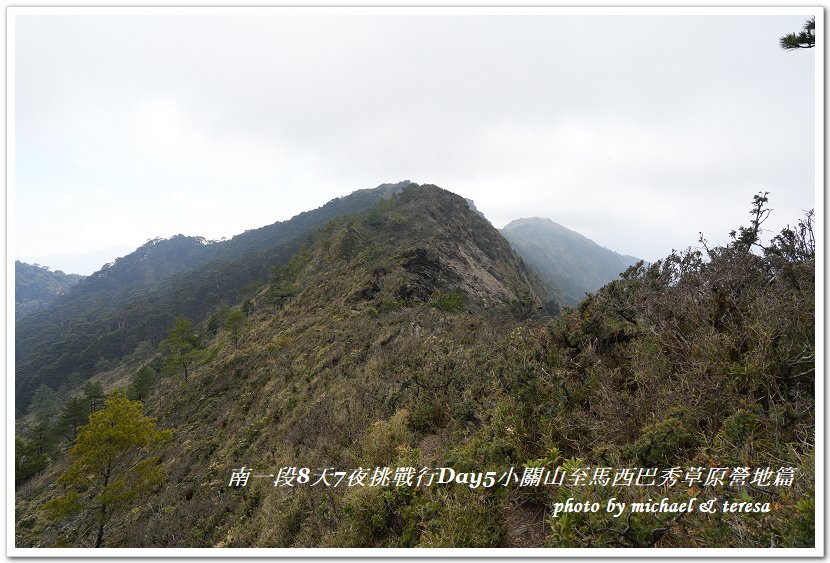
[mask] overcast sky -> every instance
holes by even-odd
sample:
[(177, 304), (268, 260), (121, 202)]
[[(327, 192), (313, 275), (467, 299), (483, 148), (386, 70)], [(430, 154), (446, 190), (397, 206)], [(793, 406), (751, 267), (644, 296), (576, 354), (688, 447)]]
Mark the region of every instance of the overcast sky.
[[(778, 229), (815, 205), (815, 54), (812, 50), (782, 51), (777, 38), (801, 28), (809, 13), (784, 16), (371, 15), (246, 15), (16, 16), (15, 21), (15, 256), (29, 259), (136, 247), (150, 238), (180, 233), (216, 239), (285, 219), (358, 189), (404, 180), (435, 184), (472, 199), (497, 228), (519, 217), (545, 216), (621, 253), (656, 260), (674, 249), (696, 244), (699, 230), (716, 243), (747, 219), (752, 195), (769, 190), (773, 213), (768, 226)], [(47, 265), (90, 274), (79, 262), (54, 260)]]

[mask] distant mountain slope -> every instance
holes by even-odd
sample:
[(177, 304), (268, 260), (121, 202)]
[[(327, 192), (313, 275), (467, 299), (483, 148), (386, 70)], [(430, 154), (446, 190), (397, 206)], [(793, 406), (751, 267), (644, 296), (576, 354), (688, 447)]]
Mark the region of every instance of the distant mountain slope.
[(321, 234), (330, 241), (314, 248), (308, 258), (306, 290), (298, 299), (324, 292), (328, 295), (324, 303), (337, 294), (349, 303), (393, 301), (402, 306), (418, 303), (430, 303), (450, 309), (475, 310), (510, 304), (522, 294), (528, 294), (540, 307), (544, 297), (544, 289), (496, 229), (461, 197), (433, 185), (411, 185), (391, 200), (381, 203), (365, 217), (330, 225)]
[(20, 261), (45, 265), (54, 270), (61, 270), (80, 274), (86, 276), (98, 271), (104, 264), (111, 262), (117, 257), (126, 255), (134, 250), (133, 246), (120, 244), (90, 251), (75, 253), (43, 255), (19, 256)]
[(235, 236), (231, 239), (217, 244), (217, 257), (230, 258), (246, 252), (264, 249), (305, 234), (321, 227), (333, 218), (368, 210), (380, 201), (398, 193), (412, 182), (405, 180), (400, 182), (383, 184), (374, 188), (357, 190), (346, 196), (335, 198), (319, 208), (300, 213), (287, 221), (279, 222), (260, 228), (249, 230)]
[[(556, 317), (535, 316), (527, 305), (544, 300), (526, 266), (502, 236), (459, 197), (433, 186), (411, 186), (367, 211), (339, 217), (304, 238), (305, 244), (235, 311), (238, 321), (209, 332), (210, 321), (192, 324), (200, 336), (189, 372), (177, 361), (183, 350), (165, 346), (127, 357), (95, 377), (108, 390), (128, 388), (146, 368), (167, 365), (141, 396), (143, 411), (173, 433), (159, 458), (128, 452), (113, 461), (124, 479), (99, 481), (90, 488), (72, 478), (93, 474), (69, 469), (80, 456), (57, 431), (72, 433), (78, 412), (40, 402), (15, 435), (15, 546), (24, 548), (91, 545), (97, 526), (103, 547), (205, 548), (604, 547), (814, 547), (815, 535), (815, 251), (811, 223), (781, 233), (762, 256), (741, 243), (672, 255), (649, 266), (639, 265)], [(705, 512), (635, 514), (622, 518), (602, 510), (551, 523), (550, 511), (569, 498), (600, 498), (607, 493), (622, 494), (627, 504), (654, 505), (656, 496), (680, 507), (696, 494), (730, 506), (754, 505), (753, 512), (715, 517)], [(591, 468), (621, 468), (639, 468), (704, 468), (685, 483), (608, 488), (601, 483), (547, 482)], [(153, 467), (158, 483), (107, 512), (105, 535), (95, 512), (75, 514), (70, 509), (95, 503), (110, 482), (131, 484), (137, 463)], [(182, 299), (209, 300), (219, 272), (229, 276), (253, 261), (243, 256), (214, 271), (183, 272), (170, 278)], [(721, 476), (735, 468), (739, 480), (705, 484), (707, 466)], [(88, 451), (111, 450), (104, 438), (80, 441)], [(748, 483), (756, 468), (766, 482)], [(98, 423), (93, 435), (109, 431)]]
[[(337, 218), (315, 233), (271, 282), (259, 288), (237, 342), (230, 341), (226, 330), (206, 339), (208, 360), (194, 369), (186, 385), (179, 373), (164, 378), (162, 394), (146, 401), (149, 412), (164, 424), (175, 425), (176, 449), (162, 461), (170, 476), (153, 502), (171, 509), (160, 516), (145, 504), (129, 515), (134, 527), (131, 533), (124, 520), (113, 520), (110, 531), (113, 545), (242, 545), (249, 540), (227, 531), (236, 528), (238, 510), (245, 510), (245, 498), (226, 487), (225, 470), (240, 463), (282, 465), (289, 456), (315, 467), (380, 466), (391, 464), (406, 441), (395, 434), (373, 445), (372, 436), (383, 429), (391, 416), (408, 436), (433, 434), (453, 416), (474, 424), (483, 416), (476, 401), (490, 402), (498, 380), (518, 387), (509, 370), (522, 370), (521, 378), (539, 378), (528, 366), (536, 351), (525, 347), (527, 332), (521, 328), (529, 312), (518, 305), (529, 300), (538, 308), (544, 300), (543, 290), (504, 238), (461, 197), (434, 186), (411, 186), (367, 212)], [(307, 516), (297, 513), (298, 528), (283, 538), (251, 540), (252, 545), (290, 545)], [(342, 544), (344, 539), (322, 536), (336, 531), (331, 524), (316, 529), (307, 543)], [(251, 515), (249, 530), (259, 529), (264, 512)], [(326, 491), (320, 486), (312, 490), (315, 506)], [(494, 348), (507, 350), (495, 359), (484, 354)]]
[(410, 182), (406, 181), (396, 184), (384, 184), (373, 189), (358, 190), (347, 196), (333, 199), (317, 209), (300, 213), (289, 220), (246, 231), (226, 241), (209, 241), (201, 237), (177, 235), (168, 239), (157, 238), (149, 241), (128, 255), (117, 259), (89, 277), (87, 289), (93, 291), (112, 287), (121, 289), (157, 282), (173, 274), (194, 269), (214, 259), (230, 259), (249, 252), (262, 250), (280, 244), (316, 229), (335, 217), (368, 209), (381, 199), (397, 192)]
[(73, 286), (85, 277), (77, 274), (67, 274), (60, 270), (54, 271), (36, 264), (32, 265), (19, 261), (15, 261), (15, 320), (19, 319), (47, 305), (59, 296), (64, 294)]
[(599, 245), (582, 235), (548, 219), (535, 217), (514, 220), (500, 231), (527, 264), (538, 273), (552, 298), (557, 298), (566, 305), (573, 306), (583, 299), (586, 293), (594, 292), (608, 282), (616, 278), (631, 265), (639, 261), (636, 257), (622, 255)]
[(16, 392), (18, 413), (25, 408), (35, 388), (42, 382), (56, 389), (69, 379), (84, 380), (94, 373), (99, 362), (116, 359), (130, 352), (144, 340), (156, 345), (179, 313), (199, 320), (222, 301), (237, 302), (246, 289), (252, 289), (267, 281), (271, 266), (286, 262), (300, 246), (304, 237), (336, 217), (366, 210), (404, 188), (409, 181), (357, 191), (347, 196), (332, 200), (316, 210), (300, 213), (292, 219), (243, 233), (226, 241), (212, 242), (200, 237), (177, 236), (149, 241), (134, 252), (113, 262), (82, 281), (55, 302), (54, 306), (21, 319), (16, 328)]

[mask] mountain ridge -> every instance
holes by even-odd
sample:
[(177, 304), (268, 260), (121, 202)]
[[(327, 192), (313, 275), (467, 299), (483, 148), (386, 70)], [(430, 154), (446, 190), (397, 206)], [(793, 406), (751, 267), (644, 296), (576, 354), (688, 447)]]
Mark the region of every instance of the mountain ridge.
[(67, 274), (60, 270), (55, 270), (36, 264), (29, 264), (16, 259), (15, 266), (15, 321), (42, 308), (47, 306), (56, 299), (82, 280), (84, 276), (77, 274)]
[(500, 231), (523, 259), (540, 275), (550, 295), (567, 305), (574, 306), (588, 294), (597, 290), (606, 283), (615, 279), (630, 266), (635, 264), (640, 260), (634, 257), (621, 255), (596, 243), (590, 239), (547, 218), (532, 217), (513, 220)]
[[(244, 300), (204, 320), (179, 318), (163, 343), (125, 356), (95, 374), (91, 386), (60, 404), (47, 388), (16, 430), (15, 544), (19, 547), (88, 546), (97, 511), (84, 514), (54, 513), (81, 497), (95, 501), (99, 487), (61, 479), (78, 453), (68, 449), (75, 429), (91, 418), (106, 390), (127, 390), (160, 428), (175, 430), (161, 457), (144, 459), (162, 479), (139, 498), (110, 510), (102, 545), (109, 547), (698, 547), (763, 546), (809, 547), (815, 543), (815, 270), (811, 219), (775, 238), (760, 256), (742, 239), (729, 246), (677, 253), (648, 266), (641, 263), (555, 317), (540, 314), (538, 281), (503, 236), (459, 197), (434, 186), (412, 186), (364, 211), (336, 217), (305, 237), (285, 262), (274, 261), (269, 277)], [(621, 520), (601, 511), (551, 523), (544, 515), (565, 499), (608, 491), (603, 485), (522, 486), (518, 478), (538, 469), (549, 477), (561, 468), (617, 468), (631, 476), (631, 468), (771, 468), (772, 459), (796, 479), (790, 486), (756, 487), (695, 483), (703, 492), (732, 503), (750, 497), (775, 508), (740, 519), (714, 519), (706, 513), (642, 514)], [(477, 486), (468, 480), (424, 486), (393, 481), (398, 468), (427, 475), (439, 468), (509, 477), (504, 483)], [(335, 473), (378, 477), (385, 469), (389, 479), (367, 486), (335, 486)], [(653, 486), (621, 487), (625, 503), (652, 503)], [(183, 288), (177, 299), (208, 299), (194, 278), (175, 280)], [(686, 502), (694, 492), (681, 483), (661, 489), (671, 502)], [(246, 486), (233, 487), (232, 475), (253, 472)], [(233, 272), (250, 259), (203, 275)]]
[[(355, 443), (355, 437), (383, 433), (390, 418), (409, 436), (410, 426), (427, 435), (439, 431), (445, 421), (460, 414), (474, 422), (478, 418), (463, 397), (489, 397), (490, 373), (473, 361), (490, 342), (523, 338), (518, 326), (535, 316), (545, 298), (543, 289), (498, 231), (471, 208), (463, 198), (433, 185), (410, 186), (366, 212), (335, 218), (313, 234), (285, 265), (275, 268), (269, 281), (257, 290), (238, 338), (230, 339), (228, 331), (202, 332), (205, 359), (195, 364), (186, 383), (177, 372), (165, 373), (155, 393), (145, 399), (148, 411), (164, 425), (177, 426), (178, 441), (161, 462), (174, 482), (155, 499), (170, 509), (156, 515), (151, 505), (141, 505), (128, 519), (142, 523), (138, 534), (121, 518), (110, 523), (110, 541), (164, 546), (198, 545), (191, 536), (193, 529), (214, 545), (240, 546), (245, 534), (225, 537), (224, 528), (235, 528), (238, 511), (247, 504), (243, 495), (229, 495), (224, 468), (237, 464), (289, 464), (292, 458), (313, 467), (392, 463), (404, 437), (381, 438), (379, 447)], [(123, 381), (124, 365), (102, 374), (109, 382)], [(322, 540), (327, 546), (346, 540), (330, 535)], [(250, 518), (268, 518), (269, 511)], [(36, 500), (45, 490), (31, 492)], [(145, 365), (159, 363), (148, 356)]]
[[(420, 186), (406, 180), (357, 191), (330, 201), (318, 208), (298, 214), (288, 220), (245, 231), (227, 240), (209, 241), (203, 237), (178, 235), (164, 239), (151, 239), (131, 253), (106, 265), (55, 301), (51, 307), (23, 320), (16, 330), (17, 385), (20, 408), (25, 408), (29, 396), (41, 382), (57, 388), (71, 380), (85, 379), (114, 359), (146, 343), (152, 347), (160, 341), (178, 313), (200, 320), (217, 307), (239, 302), (257, 286), (267, 280), (271, 266), (287, 263), (309, 235), (332, 219), (367, 210), (413, 186), (421, 190), (442, 190), (433, 185)], [(584, 295), (585, 288), (570, 289), (568, 277), (553, 279), (549, 274), (551, 258), (544, 254), (541, 262), (508, 235), (527, 220), (516, 220), (501, 232), (527, 265), (540, 276), (541, 284), (534, 281), (525, 284), (532, 302), (546, 292), (545, 305), (549, 312), (557, 312), (562, 304), (573, 304)], [(457, 211), (469, 210), (481, 220), (477, 228), (483, 232), (492, 225), (470, 199), (457, 196)], [(463, 262), (474, 269), (481, 256), (467, 254)], [(435, 257), (412, 255), (412, 263), (435, 261)], [(503, 300), (509, 292), (502, 286), (499, 295)], [(490, 276), (491, 285), (496, 288), (500, 283)], [(580, 240), (590, 241), (577, 233), (572, 233)], [(480, 277), (487, 278), (490, 274), (481, 270)]]
[(80, 282), (48, 308), (23, 318), (16, 327), (15, 338), (17, 413), (23, 412), (34, 389), (43, 382), (57, 389), (72, 379), (84, 380), (94, 373), (97, 365), (129, 353), (145, 341), (156, 345), (179, 312), (201, 319), (223, 301), (237, 302), (251, 287), (267, 281), (271, 265), (285, 263), (299, 249), (304, 238), (333, 218), (367, 209), (409, 185), (409, 180), (393, 184), (382, 184), (376, 188), (358, 190), (349, 195), (333, 199), (317, 209), (300, 213), (291, 219), (241, 233), (229, 240), (211, 243), (202, 237), (177, 235), (168, 239), (152, 239), (128, 255), (120, 258)]

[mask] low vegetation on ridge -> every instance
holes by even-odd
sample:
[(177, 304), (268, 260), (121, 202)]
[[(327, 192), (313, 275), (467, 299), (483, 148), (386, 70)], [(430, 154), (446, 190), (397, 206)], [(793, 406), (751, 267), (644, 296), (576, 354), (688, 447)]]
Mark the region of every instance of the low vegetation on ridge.
[[(335, 218), (309, 238), (287, 263), (273, 265), (269, 279), (246, 299), (216, 305), (204, 320), (171, 322), (162, 344), (136, 351), (100, 375), (109, 388), (125, 388), (161, 429), (175, 429), (159, 458), (152, 485), (135, 504), (112, 515), (100, 537), (93, 513), (48, 511), (66, 493), (74, 462), (68, 449), (101, 407), (103, 390), (90, 387), (62, 403), (47, 390), (36, 393), (16, 449), (17, 490), (15, 539), (17, 547), (84, 546), (137, 547), (806, 547), (814, 546), (815, 384), (815, 250), (811, 215), (766, 243), (760, 239), (767, 195), (755, 197), (751, 226), (737, 229), (729, 245), (675, 253), (646, 267), (640, 262), (575, 306), (551, 317), (543, 287), (501, 235), (461, 198), (436, 187), (411, 185), (364, 212)], [(267, 475), (288, 466), (313, 468), (450, 467), (458, 471), (507, 471), (511, 468), (745, 467), (792, 466), (796, 475), (791, 487), (734, 488), (729, 483), (657, 488), (589, 485), (472, 487), (456, 484), (427, 487), (274, 487), (272, 479), (254, 479), (245, 487), (228, 487), (231, 470), (245, 466)], [(675, 503), (702, 496), (772, 504), (770, 512), (749, 514), (639, 514), (617, 519), (604, 512), (551, 517), (551, 507), (570, 498), (602, 501), (612, 496), (629, 503), (664, 497)]]

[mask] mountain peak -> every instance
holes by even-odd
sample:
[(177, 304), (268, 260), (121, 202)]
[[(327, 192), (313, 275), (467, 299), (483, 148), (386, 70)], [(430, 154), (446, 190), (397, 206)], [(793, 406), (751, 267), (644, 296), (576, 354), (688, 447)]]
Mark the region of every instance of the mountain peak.
[(564, 234), (586, 240), (590, 240), (582, 234), (572, 230), (548, 218), (538, 217), (537, 216), (525, 218), (518, 218), (505, 225), (502, 231), (512, 231), (517, 232), (530, 229), (541, 229)]
[[(316, 209), (303, 212), (289, 219), (239, 234), (229, 240), (207, 243), (204, 238), (179, 235), (166, 239), (152, 239), (137, 249), (76, 284), (49, 307), (22, 317), (16, 328), (15, 336), (17, 363), (16, 407), (20, 413), (25, 410), (34, 390), (42, 383), (58, 388), (68, 373), (78, 373), (83, 380), (92, 376), (97, 365), (131, 351), (143, 341), (158, 342), (179, 313), (195, 320), (203, 319), (221, 301), (236, 302), (267, 282), (271, 265), (286, 263), (309, 235), (333, 219), (364, 212), (413, 184), (408, 180), (354, 192), (332, 200)], [(83, 350), (79, 353), (54, 354), (58, 350)]]
[(384, 200), (364, 215), (331, 222), (323, 231), (321, 238), (307, 253), (305, 267), (295, 282), (301, 288), (297, 300), (305, 309), (309, 301), (320, 303), (340, 303), (352, 309), (433, 303), (449, 296), (470, 309), (510, 303), (520, 292), (529, 292), (542, 301), (544, 289), (534, 281), (508, 243), (488, 221), (470, 207), (467, 200), (435, 185), (410, 183), (398, 193)]
[(596, 290), (606, 283), (614, 279), (629, 266), (639, 261), (634, 257), (621, 255), (598, 244), (578, 232), (569, 229), (547, 218), (533, 217), (513, 220), (500, 231), (521, 257), (538, 272), (550, 294), (558, 298), (568, 305), (576, 305), (586, 294)]

